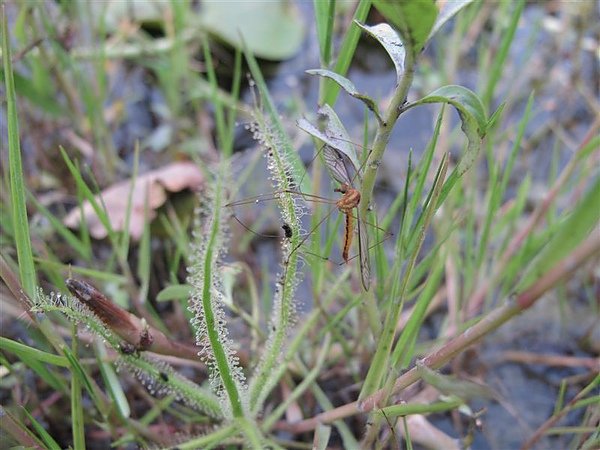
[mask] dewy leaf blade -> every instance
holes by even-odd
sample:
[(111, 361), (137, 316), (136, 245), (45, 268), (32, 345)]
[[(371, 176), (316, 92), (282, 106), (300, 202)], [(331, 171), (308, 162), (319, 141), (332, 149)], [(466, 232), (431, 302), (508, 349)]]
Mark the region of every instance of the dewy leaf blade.
[(438, 12), (436, 5), (434, 0), (404, 0), (400, 1), (380, 0), (376, 0), (372, 3), (386, 19), (397, 28), (407, 51), (415, 58), (423, 48), (434, 25)]
[(404, 73), (404, 63), (406, 52), (399, 35), (388, 23), (381, 23), (374, 26), (369, 26), (356, 22), (358, 26), (362, 28), (367, 33), (379, 42), (387, 52), (395, 66), (397, 77), (398, 84)]
[(287, 134), (274, 103), (270, 95), (264, 78), (255, 57), (246, 49), (245, 54), (247, 63), (257, 87), (267, 115), (271, 121), (273, 127), (280, 141), (282, 151), (293, 168), (293, 175), (297, 178), (295, 181), (301, 192), (310, 192), (310, 178), (298, 175), (305, 173), (304, 166), (302, 161), (295, 150), (288, 135)]

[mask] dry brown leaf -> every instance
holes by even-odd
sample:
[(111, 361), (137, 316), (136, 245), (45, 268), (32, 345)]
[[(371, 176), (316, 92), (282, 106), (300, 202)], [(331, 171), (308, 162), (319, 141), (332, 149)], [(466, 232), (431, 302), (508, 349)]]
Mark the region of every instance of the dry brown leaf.
[[(146, 221), (152, 220), (156, 215), (156, 209), (163, 205), (167, 198), (167, 192), (178, 192), (186, 188), (193, 190), (199, 189), (203, 181), (203, 176), (196, 164), (189, 162), (177, 162), (139, 176), (135, 181), (131, 202), (131, 215), (129, 223), (129, 232), (133, 240), (137, 240), (141, 237)], [(125, 226), (128, 200), (131, 189), (132, 180), (128, 179), (117, 183), (102, 191), (95, 199), (101, 206), (104, 202), (113, 231), (122, 231)], [(104, 239), (108, 233), (89, 202), (85, 201), (83, 205), (83, 214), (91, 236), (97, 239)], [(77, 207), (70, 211), (63, 221), (69, 228), (77, 228), (81, 221), (81, 209)], [(146, 196), (148, 205), (148, 217), (144, 217), (144, 207)]]

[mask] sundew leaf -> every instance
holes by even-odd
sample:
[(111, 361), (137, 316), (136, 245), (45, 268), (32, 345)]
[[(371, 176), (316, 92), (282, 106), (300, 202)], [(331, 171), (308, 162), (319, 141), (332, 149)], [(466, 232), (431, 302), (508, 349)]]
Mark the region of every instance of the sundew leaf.
[[(333, 109), (327, 103), (317, 110), (319, 118), (323, 123), (323, 131), (302, 117), (298, 122), (298, 127), (304, 131), (315, 137), (339, 152), (345, 156), (353, 167), (350, 167), (356, 172), (360, 166), (356, 149), (352, 142), (349, 134)], [(333, 178), (337, 179), (337, 177), (331, 174)], [(347, 181), (337, 180), (342, 183)]]
[(438, 12), (434, 0), (404, 0), (400, 1), (378, 0), (374, 0), (373, 4), (386, 19), (398, 29), (402, 40), (407, 50), (413, 58), (422, 50), (434, 25)]
[(261, 58), (271, 60), (282, 60), (292, 57), (299, 49), (302, 43), (304, 35), (304, 29), (298, 9), (293, 2), (275, 1), (268, 2), (238, 2), (234, 4), (227, 2), (203, 2), (200, 23), (211, 33), (236, 48), (246, 48), (255, 55)]
[(362, 101), (375, 115), (378, 121), (382, 124), (382, 120), (376, 102), (366, 94), (361, 94), (350, 80), (332, 71), (324, 69), (312, 69), (305, 72), (312, 75), (316, 75), (332, 79), (350, 95), (355, 98)]
[(405, 48), (397, 32), (387, 23), (383, 23), (373, 26), (366, 25), (356, 22), (358, 26), (375, 39), (382, 45), (392, 60), (396, 69), (397, 80), (398, 84), (404, 73)]

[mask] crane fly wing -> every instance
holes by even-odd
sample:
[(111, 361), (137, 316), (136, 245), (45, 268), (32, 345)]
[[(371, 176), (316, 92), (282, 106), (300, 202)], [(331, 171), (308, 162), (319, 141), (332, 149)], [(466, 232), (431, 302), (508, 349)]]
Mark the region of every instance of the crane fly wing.
[(341, 184), (347, 184), (350, 186), (354, 186), (352, 181), (357, 172), (357, 170), (353, 163), (348, 156), (329, 145), (325, 144), (323, 148), (323, 157), (328, 171), (332, 177)]
[(359, 216), (357, 221), (358, 233), (358, 240), (360, 267), (362, 283), (365, 290), (368, 291), (370, 286), (371, 276), (369, 253), (369, 244), (367, 228), (365, 222), (364, 224)]

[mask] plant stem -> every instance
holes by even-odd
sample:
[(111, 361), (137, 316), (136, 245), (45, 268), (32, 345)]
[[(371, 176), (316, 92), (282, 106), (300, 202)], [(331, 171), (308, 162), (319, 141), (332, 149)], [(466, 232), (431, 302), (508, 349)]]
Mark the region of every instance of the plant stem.
[(405, 59), (405, 71), (400, 82), (397, 86), (388, 108), (383, 118), (383, 123), (379, 123), (376, 134), (372, 150), (368, 158), (364, 171), (361, 192), (361, 201), (359, 205), (359, 217), (367, 217), (367, 211), (371, 203), (377, 172), (390, 137), (391, 132), (401, 112), (401, 108), (406, 99), (414, 77), (414, 65), (415, 61), (411, 52), (407, 52)]

